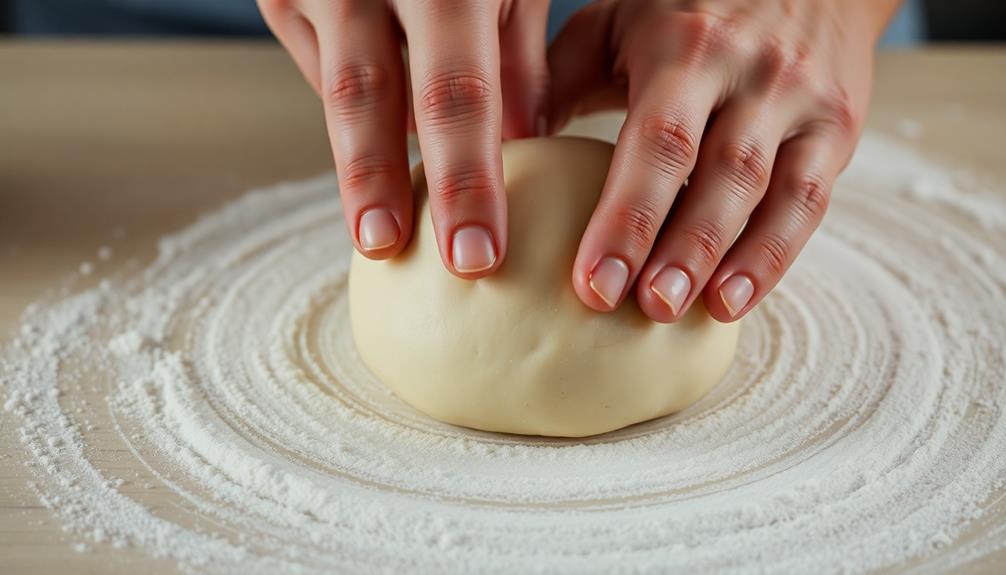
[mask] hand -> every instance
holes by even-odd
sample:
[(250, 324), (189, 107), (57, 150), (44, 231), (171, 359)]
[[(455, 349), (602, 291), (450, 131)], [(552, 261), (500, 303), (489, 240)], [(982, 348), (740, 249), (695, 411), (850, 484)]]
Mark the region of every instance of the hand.
[[(258, 0), (267, 23), (323, 101), (347, 224), (357, 248), (365, 256), (380, 260), (398, 254), (408, 243), (412, 234), (413, 205), (406, 144), (410, 92), (430, 193), (430, 204), (441, 257), (448, 270), (463, 278), (480, 278), (493, 272), (502, 262), (507, 248), (506, 209), (500, 150), (501, 137), (525, 137), (544, 130), (547, 77), (545, 30), (549, 2), (538, 0)], [(405, 72), (401, 47), (404, 38), (408, 46), (411, 87)]]
[(549, 50), (551, 131), (558, 129), (572, 114), (628, 104), (628, 110), (602, 196), (580, 244), (572, 279), (579, 297), (591, 308), (605, 312), (618, 306), (634, 284), (640, 308), (655, 321), (670, 322), (680, 318), (700, 294), (711, 315), (722, 322), (741, 318), (774, 287), (823, 218), (833, 182), (852, 154), (868, 103), (874, 45), (898, 2), (890, 0), (717, 0), (695, 1), (626, 0), (595, 2), (572, 17)]

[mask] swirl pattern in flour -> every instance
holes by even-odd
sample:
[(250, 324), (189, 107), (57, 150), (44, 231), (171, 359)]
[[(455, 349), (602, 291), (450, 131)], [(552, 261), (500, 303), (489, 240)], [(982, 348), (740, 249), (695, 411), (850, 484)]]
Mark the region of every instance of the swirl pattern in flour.
[[(584, 440), (537, 439), (472, 431), (434, 422), (397, 400), (368, 373), (355, 353), (348, 325), (345, 284), (351, 244), (342, 231), (333, 175), (255, 192), (162, 242), (157, 262), (139, 273), (31, 310), (3, 357), (7, 411), (19, 417), (22, 441), (41, 496), (73, 530), (117, 547), (136, 546), (192, 569), (225, 573), (324, 572), (468, 572), (621, 573), (739, 571), (792, 572), (859, 572), (895, 566), (929, 571), (955, 567), (1001, 551), (1006, 535), (1006, 350), (1006, 260), (1006, 196), (959, 192), (956, 175), (876, 136), (867, 136), (836, 193), (828, 219), (781, 286), (745, 321), (737, 360), (722, 385), (681, 414)], [(116, 465), (97, 455), (118, 449), (123, 458), (140, 460), (159, 481), (150, 488), (171, 504), (151, 505), (149, 494), (114, 481)], [(109, 382), (109, 404), (81, 409), (70, 398), (91, 381)], [(94, 429), (110, 416), (118, 433), (99, 436)]]

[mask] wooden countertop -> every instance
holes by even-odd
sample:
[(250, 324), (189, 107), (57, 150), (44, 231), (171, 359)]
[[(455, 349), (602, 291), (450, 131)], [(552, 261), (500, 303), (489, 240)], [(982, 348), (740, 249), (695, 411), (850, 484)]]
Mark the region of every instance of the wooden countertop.
[[(0, 342), (4, 339), (26, 305), (56, 287), (84, 261), (95, 261), (98, 274), (114, 272), (131, 259), (152, 257), (157, 238), (190, 222), (195, 216), (257, 185), (310, 176), (332, 168), (320, 105), (285, 54), (270, 42), (29, 42), (0, 40)], [(880, 54), (868, 128), (899, 136), (916, 121), (921, 129), (915, 145), (930, 154), (976, 170), (984, 177), (1006, 180), (1006, 48), (944, 48)], [(175, 573), (174, 565), (137, 550), (114, 551), (100, 547), (87, 554), (73, 552), (57, 518), (40, 506), (26, 484), (30, 477), (22, 468), (14, 426), (7, 415), (0, 412), (0, 571), (12, 573), (132, 573), (141, 568), (148, 573)], [(101, 246), (110, 246), (115, 254), (110, 262), (97, 262), (96, 253)], [(994, 560), (978, 567), (990, 573), (1002, 568), (1006, 553)]]

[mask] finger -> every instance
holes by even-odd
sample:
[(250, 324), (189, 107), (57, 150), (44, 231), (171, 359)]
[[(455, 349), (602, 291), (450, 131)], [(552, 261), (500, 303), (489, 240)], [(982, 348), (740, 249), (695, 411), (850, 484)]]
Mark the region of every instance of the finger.
[(319, 55), (317, 38), (313, 27), (307, 19), (286, 0), (258, 0), (258, 4), (263, 17), (270, 29), (284, 48), (291, 56), (300, 71), (317, 94), (321, 95)]
[(403, 43), (402, 52), (402, 56), (404, 64), (406, 98), (408, 110), (407, 115), (407, 133), (412, 134), (417, 133), (417, 130), (413, 104), (412, 84), (409, 71), (410, 67), (408, 51)]
[(790, 140), (781, 147), (771, 183), (764, 199), (755, 210), (748, 225), (724, 258), (707, 284), (703, 296), (706, 308), (719, 321), (732, 321), (740, 318), (756, 305), (776, 285), (820, 223), (827, 208), (833, 183), (851, 153), (851, 146), (828, 133), (811, 133)]
[(500, 31), (501, 51), (501, 76), (503, 111), (502, 136), (507, 139), (544, 135), (547, 125), (548, 68), (546, 60), (546, 27), (549, 5), (547, 0), (516, 1), (511, 4)]
[[(611, 92), (605, 88), (611, 86), (611, 66), (608, 54), (608, 44), (614, 11), (614, 3), (592, 3), (573, 14), (548, 48), (547, 58), (550, 78), (547, 133), (555, 133), (565, 125), (572, 116), (580, 111), (586, 101), (599, 92)], [(624, 102), (624, 85), (616, 89)]]
[(673, 216), (669, 220), (657, 247), (647, 263), (637, 287), (637, 299), (645, 313), (656, 321), (673, 321), (686, 312), (765, 193), (778, 145), (797, 118), (791, 108), (769, 98), (751, 97), (727, 105), (718, 115), (702, 144), (696, 168)]
[(350, 2), (311, 4), (313, 10), (305, 14), (314, 24), (319, 40), (322, 90), (326, 119), (337, 170), (346, 221), (357, 249), (365, 256), (375, 259), (393, 257), (406, 246), (411, 236), (413, 217), (413, 205), (406, 144), (406, 107), (403, 68), (398, 40), (390, 11), (383, 3), (366, 0), (355, 0)]
[(619, 136), (602, 195), (582, 238), (574, 265), (573, 283), (579, 297), (587, 306), (599, 311), (615, 310), (645, 262), (677, 192), (694, 167), (699, 139), (718, 93), (720, 82), (709, 75), (697, 75), (682, 67), (672, 67), (642, 75), (638, 81), (640, 88), (630, 91), (630, 112)]
[(408, 39), (416, 121), (430, 195), (430, 206), (441, 257), (447, 269), (459, 277), (474, 279), (490, 275), (502, 262), (507, 246), (505, 194), (502, 181), (500, 60), (498, 34), (498, 7), (492, 2), (423, 3), (404, 1), (397, 6)]

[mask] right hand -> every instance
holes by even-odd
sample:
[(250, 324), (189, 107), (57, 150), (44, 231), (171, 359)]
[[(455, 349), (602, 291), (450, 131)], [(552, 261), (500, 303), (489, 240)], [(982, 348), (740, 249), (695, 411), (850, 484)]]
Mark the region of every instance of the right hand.
[[(503, 261), (507, 245), (506, 199), (502, 178), (500, 139), (531, 136), (545, 129), (548, 72), (545, 31), (549, 3), (542, 0), (338, 0), (257, 0), (265, 20), (322, 100), (339, 181), (347, 226), (357, 248), (366, 258), (381, 259), (393, 257), (406, 247), (412, 235), (413, 204), (406, 145), (410, 94), (430, 192), (430, 205), (440, 255), (449, 272), (471, 280), (491, 274)], [(405, 74), (402, 53), (403, 40), (409, 47), (409, 75)]]

